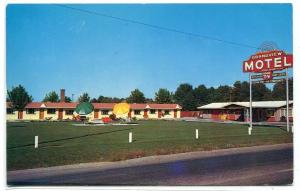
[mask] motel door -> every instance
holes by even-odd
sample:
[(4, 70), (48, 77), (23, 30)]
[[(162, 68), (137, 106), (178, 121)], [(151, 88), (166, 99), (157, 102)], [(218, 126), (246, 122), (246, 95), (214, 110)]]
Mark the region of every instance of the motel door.
[(129, 110), (128, 114), (128, 118), (131, 118), (131, 110)]
[(63, 111), (64, 110), (60, 109), (59, 108), (58, 119), (63, 119)]
[(44, 109), (40, 109), (39, 118), (40, 119), (44, 119)]
[(96, 109), (94, 112), (94, 119), (98, 119), (99, 117), (99, 109)]
[(18, 119), (23, 119), (23, 111), (18, 111)]
[(162, 111), (160, 110), (158, 110), (158, 118), (161, 118), (162, 114)]

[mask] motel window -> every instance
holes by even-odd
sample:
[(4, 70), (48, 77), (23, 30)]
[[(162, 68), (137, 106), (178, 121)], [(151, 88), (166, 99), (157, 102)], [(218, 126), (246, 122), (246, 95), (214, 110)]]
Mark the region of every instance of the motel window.
[(7, 108), (6, 112), (7, 110), (7, 114), (14, 114), (14, 110), (11, 108)]
[(156, 110), (155, 112), (155, 109), (151, 109), (150, 112), (150, 114), (155, 114)]
[(55, 114), (56, 110), (54, 109), (47, 109), (47, 114)]
[(140, 115), (141, 114), (141, 110), (134, 110), (134, 115)]
[(103, 115), (108, 115), (109, 113), (109, 111), (107, 110), (102, 110), (101, 113)]
[(164, 115), (170, 115), (170, 111), (169, 110), (165, 110), (164, 113)]
[(75, 110), (67, 110), (65, 111), (66, 115), (73, 115), (74, 111)]
[(26, 110), (26, 114), (34, 114), (35, 113), (35, 109), (31, 108)]

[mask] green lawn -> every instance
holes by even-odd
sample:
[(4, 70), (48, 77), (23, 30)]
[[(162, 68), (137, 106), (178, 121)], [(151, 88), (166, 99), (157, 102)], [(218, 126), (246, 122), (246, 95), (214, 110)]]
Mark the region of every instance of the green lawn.
[[(144, 156), (202, 150), (210, 150), (214, 149), (278, 143), (292, 142), (292, 135), (279, 128), (271, 127), (254, 127), (251, 136), (248, 135), (247, 125), (191, 122), (175, 121), (138, 121), (139, 126), (115, 126), (81, 127), (71, 125), (75, 122), (7, 122), (7, 170), (23, 169), (52, 166), (84, 162), (107, 161), (115, 161)], [(39, 148), (34, 150), (34, 136), (39, 135)], [(133, 143), (128, 143), (128, 134), (131, 130), (133, 134)], [(199, 128), (199, 139), (195, 140), (195, 129)]]

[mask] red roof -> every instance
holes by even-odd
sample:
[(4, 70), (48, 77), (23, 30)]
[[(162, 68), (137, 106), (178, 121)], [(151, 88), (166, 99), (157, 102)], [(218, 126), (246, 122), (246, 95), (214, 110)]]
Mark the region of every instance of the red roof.
[(130, 104), (130, 109), (146, 109), (147, 104), (143, 104), (133, 103), (135, 104)]
[(76, 102), (69, 103), (63, 102), (51, 103), (53, 102), (32, 102), (28, 104), (27, 104), (25, 108), (76, 108), (76, 107), (78, 103)]
[(177, 104), (148, 104), (151, 109), (181, 109), (181, 106)]
[[(49, 102), (44, 102), (46, 103), (40, 102), (32, 102), (28, 104), (27, 105), (25, 108), (73, 108), (75, 109), (78, 104), (78, 102), (70, 102), (72, 103), (60, 102), (55, 103)], [(135, 104), (130, 104), (130, 108), (133, 109), (177, 109), (182, 109), (180, 108), (182, 107), (177, 104), (155, 104), (151, 103), (147, 104), (133, 103)], [(113, 109), (113, 108), (116, 103), (92, 103), (95, 109)], [(8, 101), (7, 103), (7, 107), (10, 105)]]
[(116, 103), (92, 103), (95, 109), (112, 109)]
[(130, 108), (133, 109), (181, 109), (181, 107), (177, 104), (130, 104)]
[(32, 103), (28, 103), (25, 108), (27, 109), (28, 108), (40, 108), (40, 107), (42, 103), (40, 102), (30, 102)]
[(77, 102), (69, 102), (71, 103), (64, 102), (60, 102), (54, 103), (50, 102), (46, 102), (45, 104), (46, 108), (73, 108), (75, 109), (78, 104)]
[(6, 102), (6, 108), (12, 108), (12, 103), (10, 102)]

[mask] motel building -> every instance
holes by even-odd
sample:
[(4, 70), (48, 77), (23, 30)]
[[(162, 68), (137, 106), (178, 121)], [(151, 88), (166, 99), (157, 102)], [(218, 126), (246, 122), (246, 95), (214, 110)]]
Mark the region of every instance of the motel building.
[[(6, 102), (7, 113), (6, 118), (8, 121), (21, 120), (75, 120), (77, 115), (74, 111), (79, 103), (77, 102), (71, 102), (69, 103), (65, 102), (65, 89), (61, 89), (60, 94), (61, 102), (32, 102), (26, 105), (25, 109), (22, 111), (17, 111), (13, 110), (11, 102)], [(130, 104), (130, 111), (126, 117), (131, 118), (135, 117), (137, 119), (173, 119), (180, 118), (181, 112), (182, 107), (177, 104), (152, 104)], [(115, 103), (92, 103), (94, 110), (87, 116), (90, 120), (106, 118), (113, 114), (113, 110)], [(124, 115), (118, 116), (117, 114), (117, 118), (121, 117), (125, 117)]]
[[(199, 117), (205, 119), (218, 120), (227, 121), (225, 120), (238, 121), (249, 121), (250, 117), (249, 113), (249, 109), (250, 105), (249, 102), (225, 102), (221, 103), (212, 103), (198, 107), (200, 113)], [(262, 121), (271, 122), (275, 122), (286, 121), (286, 101), (253, 101), (252, 104), (252, 114), (253, 122), (264, 122)], [(293, 122), (293, 101), (289, 101), (289, 120)]]
[[(63, 102), (54, 103), (50, 102), (32, 102), (27, 105), (23, 111), (16, 111), (12, 109), (11, 103), (7, 102), (7, 114), (6, 116), (8, 121), (21, 120), (71, 120), (75, 119), (75, 109), (78, 104), (77, 102), (73, 102), (69, 103)], [(131, 118), (135, 117), (137, 119), (173, 119), (180, 118), (181, 107), (177, 104), (130, 104), (130, 111), (127, 117)], [(94, 107), (94, 111), (87, 116), (90, 120), (97, 119), (101, 119), (105, 117), (109, 117), (113, 112), (113, 108), (116, 103), (92, 103)], [(122, 117), (117, 115), (116, 117)]]

